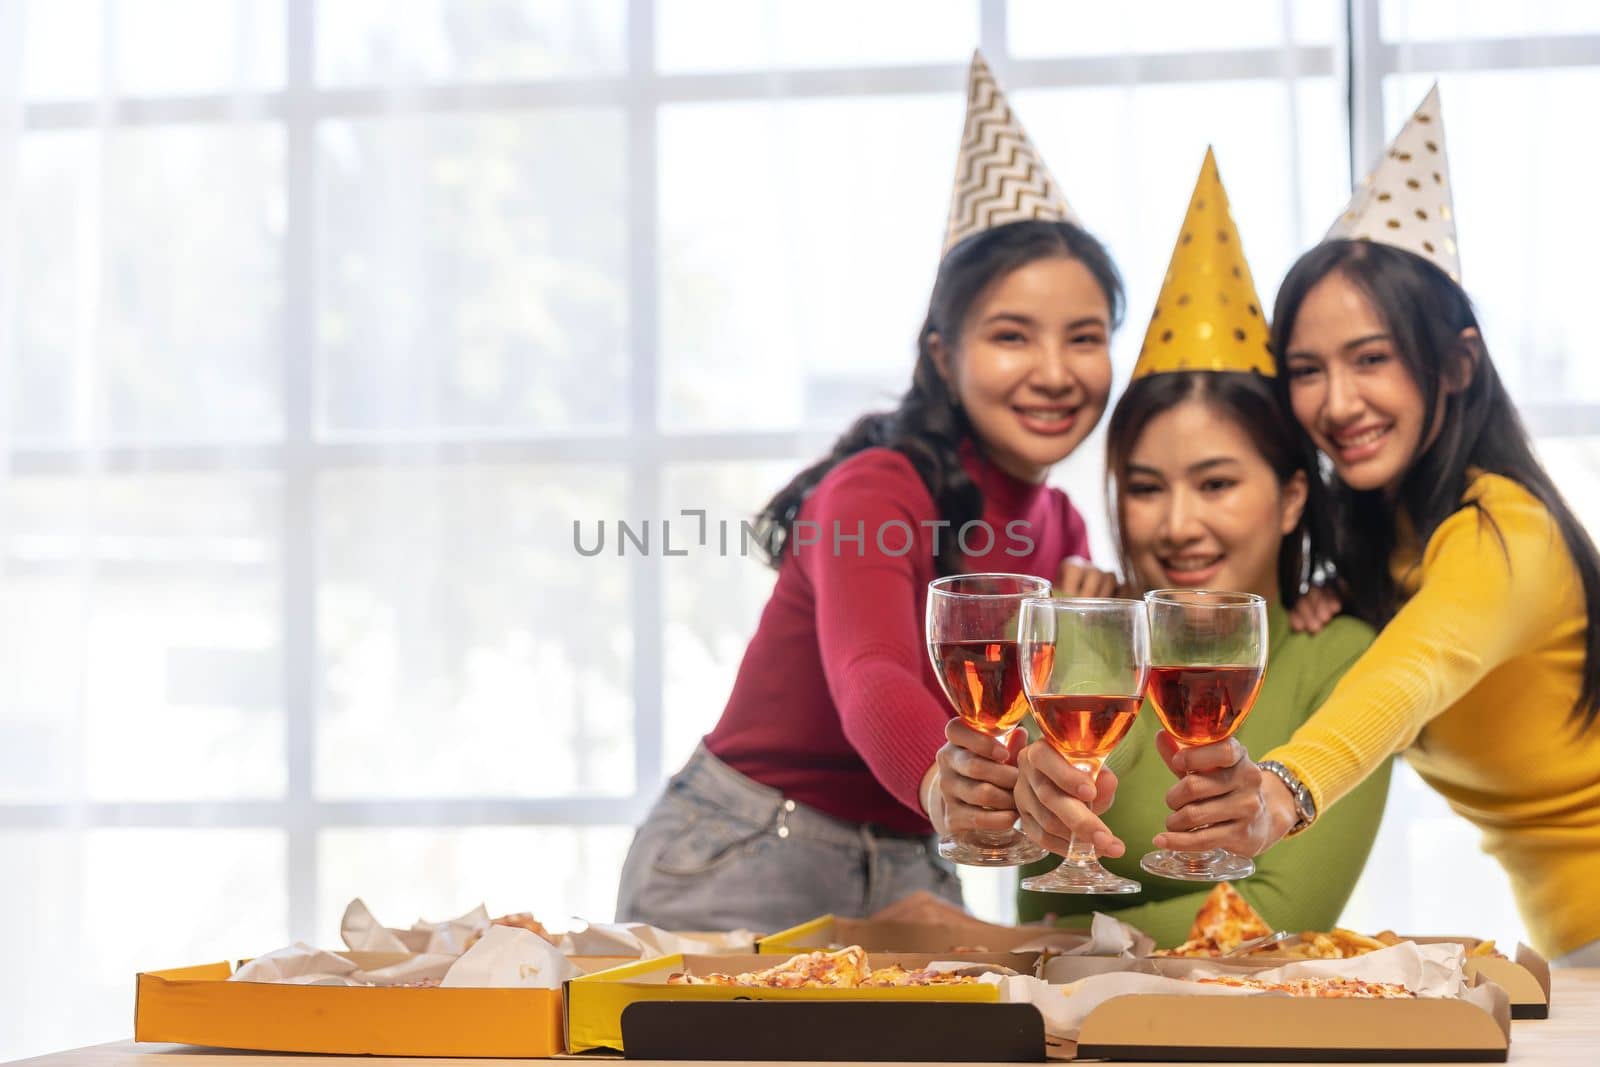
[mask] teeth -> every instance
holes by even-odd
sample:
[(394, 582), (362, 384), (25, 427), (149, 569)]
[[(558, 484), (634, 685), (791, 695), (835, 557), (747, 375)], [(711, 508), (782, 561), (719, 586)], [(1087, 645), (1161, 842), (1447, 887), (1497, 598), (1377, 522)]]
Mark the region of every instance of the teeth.
[(1022, 408), (1021, 411), (1025, 416), (1043, 421), (1063, 421), (1070, 418), (1072, 414), (1071, 410), (1053, 409), (1032, 409)]
[(1361, 447), (1376, 441), (1389, 431), (1387, 427), (1381, 427), (1363, 433), (1356, 437), (1340, 439), (1340, 447), (1347, 450)]
[(1205, 569), (1215, 564), (1220, 557), (1215, 557), (1207, 560), (1168, 561), (1165, 565), (1167, 569), (1176, 572), (1192, 572)]

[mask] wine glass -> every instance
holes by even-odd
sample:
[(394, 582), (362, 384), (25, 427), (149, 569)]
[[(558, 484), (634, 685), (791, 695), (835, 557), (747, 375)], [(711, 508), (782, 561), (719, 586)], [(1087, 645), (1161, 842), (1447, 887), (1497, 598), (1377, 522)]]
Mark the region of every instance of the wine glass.
[[(1034, 717), (1049, 745), (1092, 778), (1097, 777), (1106, 757), (1128, 733), (1142, 704), (1149, 670), (1149, 634), (1145, 604), (1133, 599), (1027, 599), (1021, 613), (1020, 661), (1037, 666), (1024, 674), (1024, 689)], [(1026, 890), (1083, 894), (1128, 894), (1141, 892), (1141, 883), (1112, 874), (1099, 863), (1093, 843), (1081, 841), (1075, 831), (1063, 860), (1055, 870), (1023, 879), (1020, 886)]]
[[(1259, 693), (1267, 658), (1267, 603), (1261, 596), (1247, 593), (1162, 588), (1144, 595), (1149, 617), (1151, 648), (1149, 695), (1155, 712), (1165, 730), (1186, 748), (1226, 740), (1240, 727)], [(1252, 860), (1218, 848), (1200, 852), (1155, 850), (1141, 858), (1141, 868), (1151, 873), (1178, 880), (1216, 882), (1246, 877), (1256, 870)]]
[[(936, 676), (959, 717), (975, 730), (1003, 741), (1027, 712), (1018, 647), (1019, 620), (1022, 602), (1029, 597), (1047, 597), (1051, 587), (1047, 579), (1011, 574), (969, 574), (936, 579), (929, 584), (926, 611), (926, 640)], [(1014, 828), (1001, 831), (970, 830), (940, 839), (939, 855), (966, 865), (999, 867), (1025, 865), (1049, 854)]]

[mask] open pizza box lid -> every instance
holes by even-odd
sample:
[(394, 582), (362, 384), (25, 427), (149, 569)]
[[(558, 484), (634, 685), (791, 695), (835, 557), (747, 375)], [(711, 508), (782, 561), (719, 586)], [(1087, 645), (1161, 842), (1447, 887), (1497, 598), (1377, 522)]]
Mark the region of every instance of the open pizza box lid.
[[(566, 985), (566, 1044), (572, 1054), (608, 1050), (639, 1058), (641, 1040), (652, 1058), (739, 1059), (970, 1059), (996, 1061), (1020, 1058), (1012, 1053), (1031, 1035), (1036, 1039), (1021, 1059), (1043, 1059), (1043, 1022), (1031, 1005), (1000, 1005), (997, 987), (985, 983), (910, 987), (784, 989), (670, 984), (667, 978), (677, 972), (699, 975), (759, 971), (775, 965), (773, 955), (679, 955), (632, 963), (572, 979)], [(1006, 1012), (989, 1010), (975, 1018), (996, 1021), (974, 1025), (976, 1035), (1009, 1033), (1009, 1046), (997, 1038), (951, 1046), (938, 1043), (951, 1039), (950, 1009), (961, 1007), (1023, 1009)], [(946, 953), (869, 953), (868, 966), (874, 969), (897, 965), (913, 970), (951, 957)], [(1028, 974), (1035, 973), (1038, 955), (1003, 953), (961, 955), (962, 962), (993, 965)], [(844, 1023), (869, 1028), (847, 1041), (839, 1036)], [(749, 1010), (751, 1004), (793, 1006), (791, 1011)], [(841, 1005), (857, 1007), (855, 1012), (830, 1011)], [(997, 1025), (1004, 1016), (1013, 1019), (1009, 1026)], [(960, 1017), (970, 1024), (974, 1017), (964, 1011)]]
[(1089, 940), (1084, 933), (1041, 926), (1006, 926), (991, 924), (967, 917), (964, 922), (927, 922), (880, 919), (862, 919), (824, 915), (800, 925), (762, 937), (756, 942), (759, 954), (785, 954), (858, 945), (871, 952), (940, 953), (944, 958), (978, 956), (985, 953), (1063, 951), (1081, 946)]
[[(1052, 1058), (1211, 1061), (1408, 1061), (1505, 1062), (1509, 1050), (1511, 1015), (1507, 992), (1481, 974), (1470, 976), (1470, 990), (1460, 998), (1372, 999), (1329, 999), (1280, 996), (1216, 997), (1146, 994), (1116, 996), (1095, 1007), (1082, 1022), (1076, 1047), (1051, 1047)], [(1065, 985), (1091, 976), (1122, 971), (1184, 978), (1198, 971), (1248, 975), (1281, 966), (1283, 960), (1239, 962), (1180, 958), (1121, 960), (1087, 957), (1058, 957), (1042, 962), (1040, 975), (1052, 985)]]

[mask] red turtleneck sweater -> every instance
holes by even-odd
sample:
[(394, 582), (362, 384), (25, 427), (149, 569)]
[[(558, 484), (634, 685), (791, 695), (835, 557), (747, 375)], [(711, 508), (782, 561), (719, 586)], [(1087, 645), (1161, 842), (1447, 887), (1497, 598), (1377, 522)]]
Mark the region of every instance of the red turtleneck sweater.
[[(927, 585), (935, 576), (935, 536), (941, 549), (957, 533), (940, 522), (933, 499), (908, 458), (892, 449), (871, 448), (850, 457), (828, 473), (802, 505), (789, 553), (741, 664), (728, 705), (705, 743), (712, 753), (746, 776), (828, 815), (904, 833), (931, 833), (916, 794), (944, 739), (944, 726), (954, 712), (939, 687), (925, 645), (924, 618)], [(1054, 578), (1064, 558), (1089, 555), (1084, 521), (1061, 491), (1021, 481), (996, 467), (969, 443), (962, 447), (962, 462), (982, 492), (987, 530), (970, 528), (964, 547), (966, 572), (1006, 572)]]

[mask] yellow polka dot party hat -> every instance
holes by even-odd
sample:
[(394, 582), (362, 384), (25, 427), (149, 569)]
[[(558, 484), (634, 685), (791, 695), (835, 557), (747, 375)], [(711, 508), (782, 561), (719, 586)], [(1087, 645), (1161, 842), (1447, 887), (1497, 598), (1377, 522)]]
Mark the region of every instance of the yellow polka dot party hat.
[(1257, 372), (1270, 377), (1275, 373), (1266, 318), (1250, 273), (1212, 150), (1208, 149), (1131, 378), (1185, 370)]
[(1459, 284), (1460, 268), (1442, 109), (1436, 83), (1387, 149), (1373, 170), (1364, 178), (1326, 236), (1330, 239), (1362, 239), (1391, 245), (1431, 260)]

